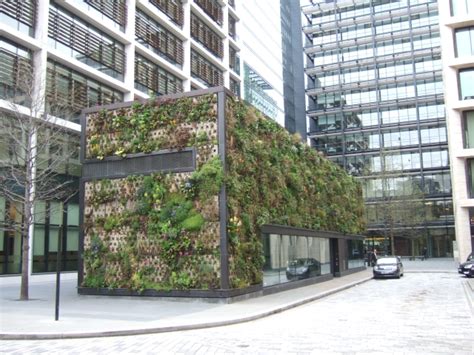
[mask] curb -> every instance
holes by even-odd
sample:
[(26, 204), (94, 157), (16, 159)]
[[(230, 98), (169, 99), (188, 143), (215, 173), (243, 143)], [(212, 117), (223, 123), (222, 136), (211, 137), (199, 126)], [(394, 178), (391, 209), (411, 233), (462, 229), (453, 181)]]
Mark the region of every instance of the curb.
[(296, 301), (276, 307), (272, 309), (247, 316), (221, 321), (207, 322), (195, 324), (149, 328), (110, 331), (65, 333), (0, 333), (0, 340), (41, 340), (64, 339), (71, 339), (101, 337), (126, 336), (152, 334), (179, 331), (194, 330), (231, 325), (248, 322), (262, 318), (288, 310), (325, 297), (358, 285), (366, 282), (372, 280), (372, 276), (330, 290), (325, 292)]

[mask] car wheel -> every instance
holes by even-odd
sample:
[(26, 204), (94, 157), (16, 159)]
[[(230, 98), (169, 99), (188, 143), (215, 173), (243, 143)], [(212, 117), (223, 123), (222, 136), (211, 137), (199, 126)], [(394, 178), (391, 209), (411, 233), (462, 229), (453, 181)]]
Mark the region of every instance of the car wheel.
[(401, 274), (399, 274), (395, 277), (398, 279), (402, 278), (401, 277)]

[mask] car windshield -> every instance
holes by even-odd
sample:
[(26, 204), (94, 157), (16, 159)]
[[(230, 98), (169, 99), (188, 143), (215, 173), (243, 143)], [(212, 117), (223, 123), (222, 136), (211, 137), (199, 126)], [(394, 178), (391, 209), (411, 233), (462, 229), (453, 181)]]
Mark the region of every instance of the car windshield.
[(305, 259), (295, 259), (297, 260), (292, 260), (289, 265), (292, 266), (304, 266), (305, 264)]
[(397, 258), (381, 258), (383, 259), (378, 259), (377, 262), (378, 265), (384, 265), (393, 264), (397, 264)]

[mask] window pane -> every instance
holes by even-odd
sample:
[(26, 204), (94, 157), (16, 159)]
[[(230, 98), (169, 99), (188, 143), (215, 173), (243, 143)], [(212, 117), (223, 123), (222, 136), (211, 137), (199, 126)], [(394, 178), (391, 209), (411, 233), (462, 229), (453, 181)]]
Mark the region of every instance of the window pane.
[(459, 72), (460, 84), (460, 99), (463, 100), (470, 99), (474, 99), (474, 69), (467, 69), (465, 70), (460, 70)]
[(465, 28), (456, 30), (455, 34), (456, 46), (456, 51), (457, 57), (469, 56), (473, 54), (473, 49), (472, 42), (474, 38), (474, 27)]
[(469, 175), (468, 184), (468, 190), (470, 194), (470, 198), (472, 198), (474, 196), (473, 191), (474, 193), (474, 159), (469, 159), (468, 162)]
[(470, 111), (465, 113), (465, 137), (464, 148), (474, 148), (474, 111)]

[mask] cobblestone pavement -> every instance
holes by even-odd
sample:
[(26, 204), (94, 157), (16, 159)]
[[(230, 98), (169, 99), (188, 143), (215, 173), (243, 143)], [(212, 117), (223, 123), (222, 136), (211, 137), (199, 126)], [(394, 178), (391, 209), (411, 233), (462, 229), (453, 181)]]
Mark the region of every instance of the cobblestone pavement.
[(148, 335), (104, 338), (24, 341), (3, 341), (0, 345), (0, 352), (11, 354), (43, 353), (80, 354), (98, 353), (107, 354), (125, 353), (176, 354), (333, 354), (364, 354), (368, 353), (391, 354), (473, 354), (473, 317), (462, 286), (465, 280), (462, 276), (452, 273), (408, 273), (400, 280), (373, 280), (336, 294), (288, 311), (255, 321), (224, 327)]

